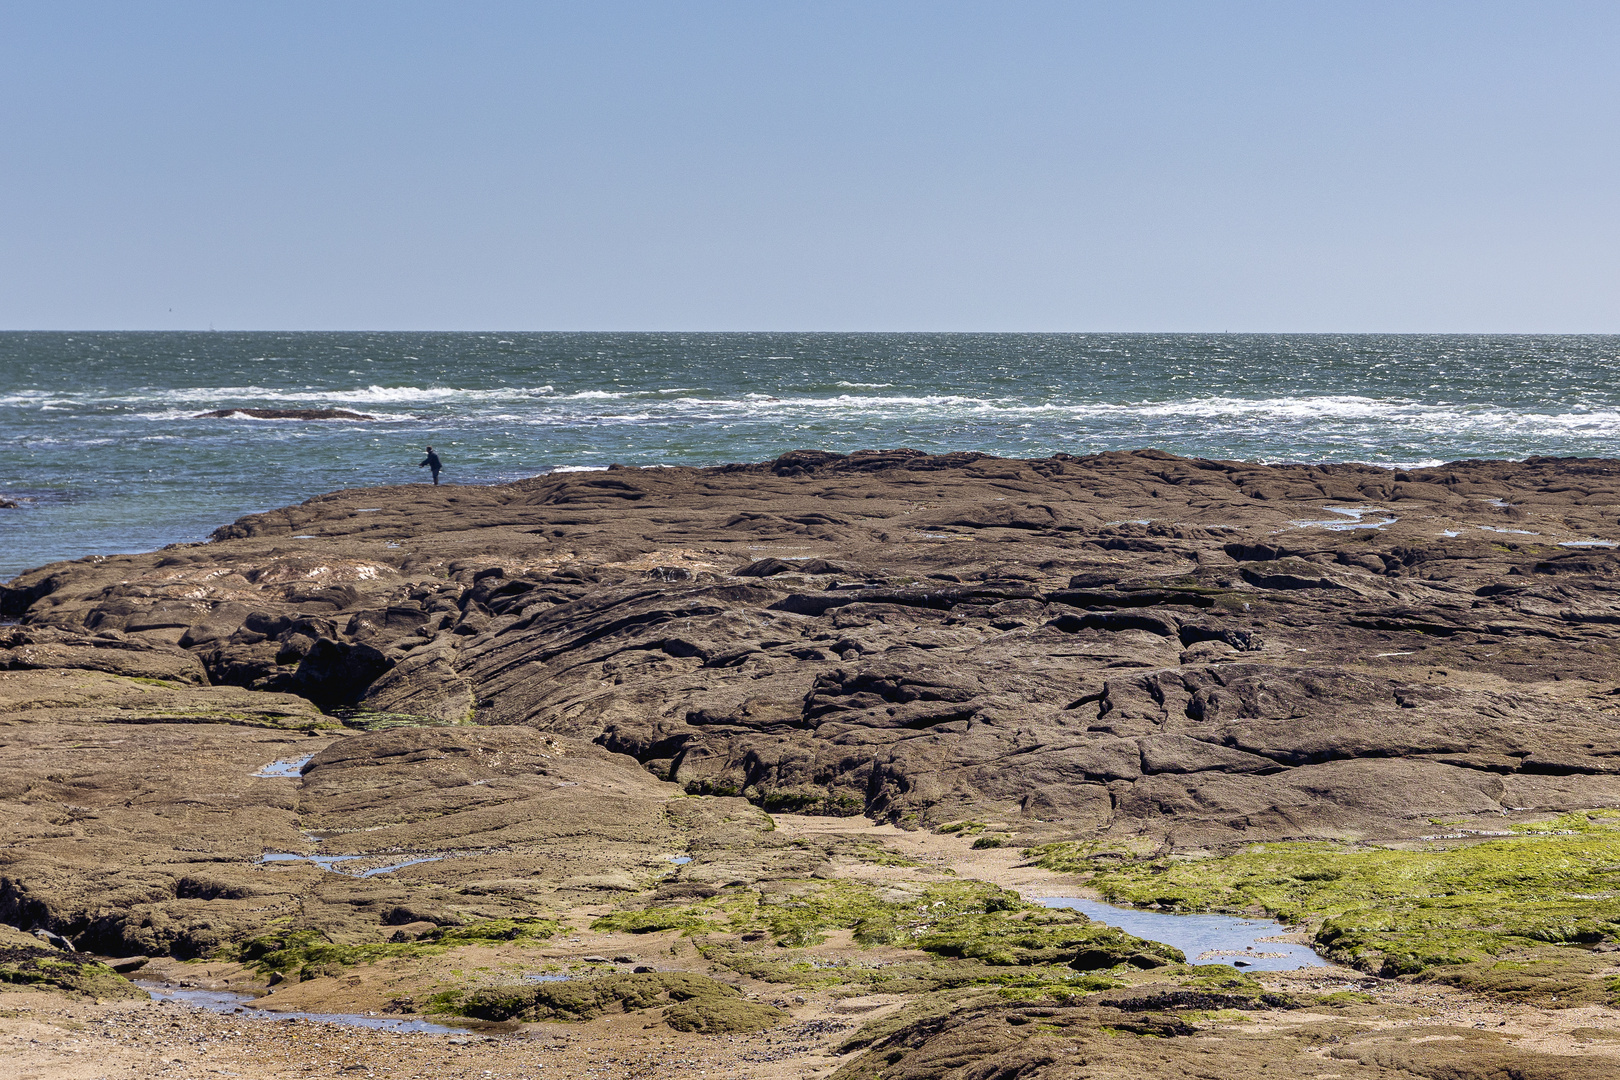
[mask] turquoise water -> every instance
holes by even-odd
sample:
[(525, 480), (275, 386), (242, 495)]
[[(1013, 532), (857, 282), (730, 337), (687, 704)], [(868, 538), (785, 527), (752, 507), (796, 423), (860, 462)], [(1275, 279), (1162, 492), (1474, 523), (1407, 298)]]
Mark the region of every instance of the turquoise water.
[[(758, 461), (794, 448), (968, 450), (1023, 457), (1154, 446), (1181, 454), (1257, 460), (1359, 461), (1395, 465), (1472, 457), (1615, 456), (1620, 438), (1620, 338), (1555, 336), (704, 334), (170, 333), (3, 333), (0, 341), (0, 493), (22, 504), (0, 512), (0, 578), (48, 561), (194, 541), (234, 518), (344, 487), (421, 482), (422, 447), (431, 442), (444, 458), (446, 482), (488, 483), (564, 468)], [(230, 408), (347, 408), (376, 417), (364, 422), (193, 418), (202, 411)]]

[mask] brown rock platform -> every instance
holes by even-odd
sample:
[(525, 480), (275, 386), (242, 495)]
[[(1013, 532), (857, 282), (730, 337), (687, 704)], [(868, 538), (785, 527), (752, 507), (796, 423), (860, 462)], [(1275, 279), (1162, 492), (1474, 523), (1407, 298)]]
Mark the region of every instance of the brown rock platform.
[[(1463, 462), (1422, 470), (1198, 461), (1152, 451), (1026, 461), (888, 450), (843, 456), (801, 450), (766, 464), (559, 474), (493, 487), (419, 485), (338, 492), (222, 527), (210, 543), (43, 566), (1, 586), (0, 735), (0, 922), (51, 929), (102, 955), (196, 958), (282, 926), (318, 927), (331, 941), (382, 941), (399, 929), (596, 910), (632, 894), (701, 895), (732, 882), (828, 872), (828, 855), (773, 835), (766, 812), (866, 816), (912, 830), (968, 818), (1000, 822), (1013, 843), (1094, 836), (1176, 851), (1220, 851), (1259, 839), (1402, 839), (1432, 831), (1431, 819), (1508, 821), (1570, 809), (1620, 806), (1620, 461)], [(1311, 1060), (1343, 1075), (1392, 1075), (1418, 1059), (1371, 1042)], [(1039, 1021), (1109, 1032), (1125, 1022), (1089, 1006)], [(918, 1029), (905, 1070), (945, 1043)], [(1008, 1069), (1029, 1066), (1009, 1031)], [(981, 1022), (1017, 1026), (993, 1007)]]
[(320, 705), (527, 728), (593, 741), (690, 790), (742, 795), (766, 809), (825, 810), (925, 824), (985, 811), (1068, 828), (1161, 833), (1181, 847), (1257, 838), (1396, 834), (1427, 817), (1620, 804), (1615, 568), (1620, 465), (1605, 461), (1474, 462), (1403, 472), (1357, 466), (1262, 466), (1181, 459), (1153, 452), (1028, 461), (896, 451), (840, 457), (801, 451), (767, 465), (564, 474), (497, 487), (393, 488), (336, 493), (224, 527), (209, 545), (50, 566), (18, 577), (4, 599), (20, 622), (4, 661), (10, 669), (88, 668), (300, 694)]

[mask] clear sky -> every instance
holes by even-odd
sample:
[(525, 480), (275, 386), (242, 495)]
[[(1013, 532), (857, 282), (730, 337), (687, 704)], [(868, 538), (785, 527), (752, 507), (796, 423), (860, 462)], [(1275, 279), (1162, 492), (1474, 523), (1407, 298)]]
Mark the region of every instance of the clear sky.
[(0, 328), (1439, 331), (1620, 332), (1620, 3), (1390, 2), (787, 2), (544, 2), (0, 0)]

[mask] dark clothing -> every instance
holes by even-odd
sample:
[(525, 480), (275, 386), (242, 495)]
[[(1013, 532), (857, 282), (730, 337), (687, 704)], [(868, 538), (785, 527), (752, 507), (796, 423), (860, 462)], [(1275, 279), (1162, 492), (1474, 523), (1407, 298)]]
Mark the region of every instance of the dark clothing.
[(419, 465), (419, 467), (429, 467), (431, 471), (433, 482), (436, 486), (439, 482), (439, 475), (442, 468), (442, 464), (440, 459), (436, 453), (429, 451), (426, 457)]

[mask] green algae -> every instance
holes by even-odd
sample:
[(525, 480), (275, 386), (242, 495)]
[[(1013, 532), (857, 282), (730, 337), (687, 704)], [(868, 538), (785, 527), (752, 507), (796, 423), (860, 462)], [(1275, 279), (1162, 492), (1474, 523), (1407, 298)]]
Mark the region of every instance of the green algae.
[(897, 852), (876, 841), (859, 841), (853, 843), (851, 854), (861, 862), (869, 865), (887, 867), (922, 867), (926, 865)]
[(1377, 1000), (1373, 995), (1358, 991), (1337, 991), (1317, 996), (1316, 1000), (1318, 1004), (1334, 1007), (1342, 1007), (1354, 1005), (1373, 1004)]
[(688, 780), (683, 788), (687, 795), (702, 796), (736, 797), (741, 793), (741, 789), (734, 783), (718, 779), (706, 778)]
[(685, 905), (656, 906), (604, 916), (591, 924), (592, 930), (646, 932), (657, 929), (768, 934), (779, 946), (802, 947), (821, 943), (829, 931), (851, 930), (860, 945), (907, 945), (945, 919), (963, 914), (1018, 910), (1026, 906), (1016, 893), (980, 881), (949, 881), (933, 883), (914, 890), (890, 890), (887, 894), (872, 885), (850, 880), (788, 879), (769, 882), (765, 887), (733, 887), (714, 897)]
[(591, 924), (591, 929), (601, 931), (613, 931), (639, 934), (659, 932), (670, 930), (698, 930), (712, 928), (713, 924), (704, 917), (709, 910), (697, 906), (685, 907), (666, 906), (649, 908), (641, 911), (622, 912), (600, 918)]
[(1558, 835), (1599, 832), (1612, 829), (1620, 824), (1620, 810), (1600, 809), (1567, 813), (1544, 821), (1511, 824), (1508, 829), (1515, 833), (1527, 835)]
[(677, 1030), (714, 1034), (754, 1031), (774, 1026), (788, 1016), (780, 1009), (744, 998), (736, 989), (705, 975), (689, 972), (654, 972), (635, 974), (617, 973), (568, 981), (479, 989), (454, 1002), (446, 1000), (447, 1009), (471, 1018), (498, 1021), (588, 1020), (607, 1013), (664, 1008), (663, 1022)]
[(121, 712), (115, 722), (125, 724), (211, 724), (267, 728), (280, 731), (308, 733), (318, 731), (341, 730), (341, 724), (325, 716), (302, 714), (290, 714), (269, 710), (255, 711), (203, 708), (171, 708)]
[(1442, 983), (1508, 1000), (1562, 1007), (1612, 1003), (1620, 989), (1620, 976), (1605, 980), (1602, 976), (1613, 969), (1612, 957), (1566, 948), (1546, 948), (1527, 953), (1515, 953), (1510, 958), (1431, 968), (1418, 975), (1419, 981)]
[[(1111, 969), (1155, 968), (1184, 962), (1184, 956), (1172, 947), (1140, 939), (1071, 911), (1028, 904), (1012, 892), (984, 882), (951, 880), (890, 890), (852, 880), (788, 879), (753, 887), (735, 887), (703, 901), (620, 912), (597, 920), (591, 928), (598, 931), (677, 929), (697, 938), (699, 952), (711, 963), (753, 979), (813, 989), (859, 986), (862, 992), (917, 994), (975, 986), (995, 987), (1028, 999), (1070, 999), (1124, 984), (1100, 972)], [(836, 958), (806, 955), (802, 949), (822, 943), (829, 932), (849, 931), (857, 946), (915, 949), (927, 956), (883, 954)]]
[(0, 946), (0, 984), (65, 991), (99, 999), (148, 999), (148, 995), (104, 964), (79, 955), (43, 947), (21, 946)]
[(555, 920), (536, 918), (492, 919), (460, 926), (439, 927), (413, 942), (336, 943), (319, 930), (285, 927), (221, 950), (216, 957), (250, 965), (265, 974), (297, 972), (300, 981), (337, 973), (344, 968), (400, 957), (428, 957), (469, 945), (545, 940), (555, 935), (561, 927)]
[(751, 802), (768, 812), (838, 817), (851, 817), (861, 815), (865, 809), (865, 800), (851, 793), (830, 788), (803, 787), (772, 789), (763, 789), (750, 785), (740, 793)]
[(1123, 963), (1146, 969), (1185, 962), (1185, 954), (1171, 946), (1138, 938), (1122, 930), (1092, 921), (1072, 910), (1036, 908), (1022, 911), (959, 915), (916, 937), (916, 947), (937, 955), (981, 960), (989, 965), (1014, 966), (1063, 963), (1079, 970), (1106, 969)]
[(1187, 965), (1159, 974), (1171, 976), (1178, 986), (1189, 989), (1205, 990), (1257, 996), (1267, 992), (1265, 985), (1255, 977), (1228, 965), (1218, 964)]
[(377, 732), (400, 728), (464, 726), (472, 720), (453, 721), (440, 718), (415, 714), (361, 710), (339, 710), (332, 714), (340, 719), (344, 727), (369, 732)]
[(1521, 827), (1517, 836), (1415, 850), (1323, 843), (1261, 844), (1225, 857), (1196, 860), (1153, 858), (1128, 861), (1099, 860), (1084, 845), (1048, 845), (1029, 852), (1042, 867), (1091, 874), (1089, 884), (1111, 902), (1184, 911), (1263, 911), (1285, 922), (1313, 927), (1316, 947), (1331, 959), (1385, 976), (1413, 975), (1432, 969), (1494, 964), (1502, 956), (1552, 945), (1589, 945), (1620, 939), (1620, 815), (1596, 810)]
[(1062, 964), (1034, 964), (1018, 967), (990, 964), (982, 960), (934, 956), (920, 958), (867, 955), (832, 957), (812, 956), (775, 947), (710, 939), (699, 942), (698, 953), (709, 963), (757, 981), (789, 985), (806, 990), (847, 989), (852, 992), (914, 995), (974, 987), (993, 987), (1030, 999), (1058, 997), (1069, 998), (1126, 985), (1113, 975), (1077, 970)]
[(178, 689), (183, 690), (196, 688), (196, 684), (178, 679), (169, 679), (141, 676), (114, 676), (126, 681), (155, 687), (168, 690)]

